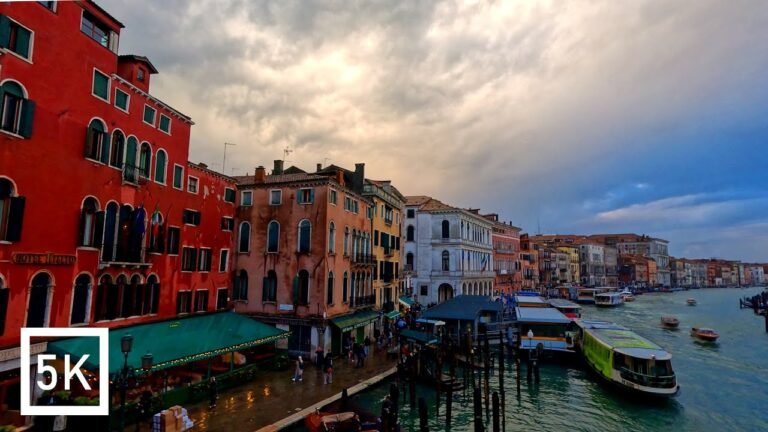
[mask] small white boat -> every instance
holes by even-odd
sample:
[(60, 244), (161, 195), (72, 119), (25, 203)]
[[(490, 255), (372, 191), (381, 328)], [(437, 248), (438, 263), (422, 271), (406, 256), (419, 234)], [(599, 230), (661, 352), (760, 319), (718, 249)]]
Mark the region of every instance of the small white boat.
[(692, 298), (688, 298), (686, 301), (687, 305), (690, 306), (696, 306), (697, 304), (697, 303), (696, 299)]
[(631, 302), (635, 300), (635, 296), (628, 290), (625, 290), (620, 293), (621, 297), (624, 301), (625, 302)]
[(606, 292), (606, 293), (595, 294), (595, 305), (599, 307), (614, 307), (619, 306), (624, 304), (624, 300), (621, 293), (613, 292)]

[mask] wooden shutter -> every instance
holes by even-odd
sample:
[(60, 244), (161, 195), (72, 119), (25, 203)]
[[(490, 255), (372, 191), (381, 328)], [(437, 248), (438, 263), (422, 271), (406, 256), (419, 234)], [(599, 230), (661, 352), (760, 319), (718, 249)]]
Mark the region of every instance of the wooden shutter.
[(8, 226), (5, 240), (13, 242), (16, 241), (20, 241), (21, 237), (23, 218), (25, 203), (25, 197), (12, 197), (10, 200), (10, 207), (8, 217)]
[(30, 53), (30, 48), (31, 32), (28, 30), (19, 26), (16, 26), (16, 35), (15, 52), (24, 58), (29, 59)]
[(23, 99), (21, 105), (21, 110), (19, 130), (19, 135), (25, 138), (31, 138), (32, 134), (33, 124), (35, 109), (35, 102), (27, 99)]
[(0, 47), (4, 48), (8, 48), (10, 44), (10, 20), (5, 15), (0, 15)]
[(299, 302), (299, 278), (298, 274), (294, 277), (292, 290), (293, 292), (293, 301), (294, 305), (298, 304)]
[(86, 245), (84, 240), (85, 238), (86, 221), (87, 215), (86, 217), (86, 212), (81, 209), (80, 213), (77, 246), (90, 246)]
[(314, 188), (311, 188), (309, 191), (309, 202), (312, 203), (314, 202)]
[(161, 253), (165, 252), (165, 225), (159, 225), (157, 232), (157, 238), (155, 239), (155, 243), (154, 247), (156, 252)]
[(103, 244), (104, 235), (104, 231), (105, 211), (99, 211), (95, 213), (94, 222), (94, 230), (93, 247), (101, 247)]
[[(86, 130), (86, 138), (84, 152), (84, 156), (87, 158), (94, 158), (94, 148), (96, 144), (96, 131), (89, 127)], [(95, 157), (98, 158), (98, 156)]]

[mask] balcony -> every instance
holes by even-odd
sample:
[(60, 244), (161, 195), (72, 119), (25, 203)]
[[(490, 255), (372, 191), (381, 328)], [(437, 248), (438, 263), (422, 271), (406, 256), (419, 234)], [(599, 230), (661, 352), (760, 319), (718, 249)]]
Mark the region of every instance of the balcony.
[(128, 164), (123, 164), (123, 172), (122, 174), (123, 182), (135, 185), (139, 184), (139, 177), (140, 171), (139, 167), (134, 165)]
[(496, 272), (492, 270), (483, 271), (473, 270), (469, 270), (463, 271), (461, 270), (449, 271), (434, 270), (429, 274), (433, 277), (465, 278), (495, 278)]
[(357, 254), (352, 256), (352, 263), (358, 265), (374, 265), (375, 263), (375, 258), (373, 255), (369, 254)]
[(384, 255), (387, 257), (392, 257), (394, 254), (394, 249), (392, 248), (386, 248), (385, 246), (384, 251)]
[(359, 308), (370, 307), (375, 305), (375, 296), (371, 295), (366, 296), (362, 296), (356, 297), (350, 299), (350, 308)]
[(131, 268), (146, 267), (151, 267), (152, 264), (146, 261), (145, 257), (146, 248), (131, 249), (131, 248), (118, 246), (115, 251), (114, 257), (105, 257), (103, 253), (102, 256), (100, 267), (127, 267)]
[(395, 276), (391, 273), (385, 273), (381, 275), (381, 280), (385, 283), (390, 283), (393, 281), (394, 277)]

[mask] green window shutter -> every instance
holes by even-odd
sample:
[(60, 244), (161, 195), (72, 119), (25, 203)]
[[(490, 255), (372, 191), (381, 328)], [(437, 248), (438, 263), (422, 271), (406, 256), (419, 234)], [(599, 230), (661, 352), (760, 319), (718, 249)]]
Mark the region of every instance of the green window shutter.
[(0, 15), (0, 47), (4, 48), (8, 48), (10, 43), (10, 20), (5, 15)]
[(105, 215), (105, 211), (98, 211), (95, 215), (95, 220), (93, 246), (96, 247), (101, 247), (103, 243), (103, 236)]
[(293, 295), (292, 297), (294, 305), (298, 304), (299, 302), (299, 278), (297, 274), (294, 278), (292, 290), (293, 290)]
[(310, 189), (309, 200), (310, 203), (313, 203), (314, 201), (314, 188)]
[(28, 30), (17, 25), (16, 30), (16, 39), (15, 44), (14, 51), (21, 56), (29, 60), (30, 50), (31, 32)]
[(98, 139), (101, 140), (102, 145), (101, 148), (101, 155), (100, 159), (102, 163), (106, 164), (109, 162), (110, 150), (110, 140), (108, 134), (102, 132), (98, 134)]
[(269, 292), (269, 278), (265, 277), (263, 279), (262, 302), (270, 301)]
[(21, 108), (21, 112), (19, 132), (20, 135), (25, 138), (31, 138), (32, 134), (33, 124), (35, 109), (35, 102), (27, 99), (22, 101)]
[(95, 70), (94, 69), (93, 88), (93, 93), (98, 96), (104, 99), (109, 99), (108, 91), (109, 83), (109, 78), (105, 75)]
[(20, 241), (21, 237), (23, 219), (25, 204), (25, 197), (12, 197), (10, 200), (10, 207), (8, 215), (8, 226), (5, 240), (12, 242), (16, 241)]

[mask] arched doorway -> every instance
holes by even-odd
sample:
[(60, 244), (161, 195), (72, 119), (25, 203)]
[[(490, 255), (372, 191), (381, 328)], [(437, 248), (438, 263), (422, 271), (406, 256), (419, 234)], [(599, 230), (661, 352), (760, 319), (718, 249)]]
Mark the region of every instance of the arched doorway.
[(453, 287), (449, 284), (443, 284), (439, 285), (438, 292), (438, 303), (441, 303), (450, 299), (453, 298)]

